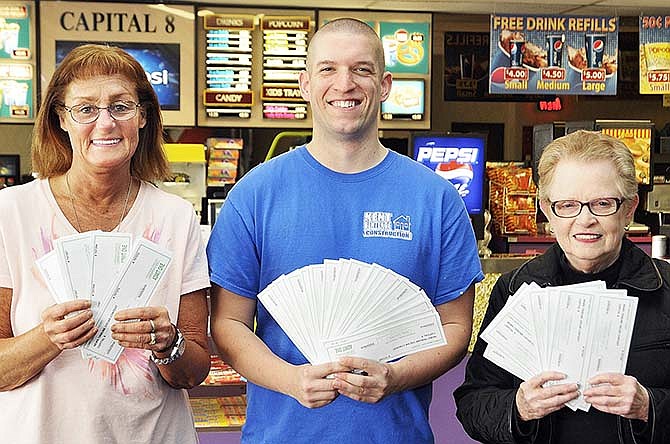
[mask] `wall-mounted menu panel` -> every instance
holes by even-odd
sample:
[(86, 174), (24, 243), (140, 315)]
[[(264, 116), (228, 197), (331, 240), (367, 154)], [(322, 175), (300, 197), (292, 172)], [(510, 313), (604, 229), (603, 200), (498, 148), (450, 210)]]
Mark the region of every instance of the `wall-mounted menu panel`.
[(313, 11), (264, 10), (264, 14), (258, 14), (258, 9), (228, 8), (209, 8), (198, 11), (198, 126), (264, 127), (271, 128), (307, 128), (311, 126), (311, 117), (308, 105), (301, 97), (298, 81), (299, 73), (306, 68), (306, 53), (308, 41), (314, 29), (315, 15)]
[(36, 45), (35, 6), (34, 1), (16, 2), (9, 1), (0, 4), (0, 123), (25, 123), (34, 121), (34, 116), (36, 105), (36, 58), (35, 49)]
[(84, 43), (100, 43), (121, 47), (137, 59), (144, 69), (158, 96), (165, 126), (193, 126), (195, 122), (195, 100), (193, 94), (195, 87), (195, 61), (193, 32), (195, 28), (194, 6), (160, 4), (152, 5), (113, 3), (40, 1), (40, 40), (42, 89), (45, 89), (57, 65), (72, 48)]
[(386, 70), (392, 73), (393, 81), (391, 92), (387, 100), (381, 104), (379, 129), (425, 130), (430, 128), (431, 88), (432, 14), (352, 11), (339, 11), (319, 11), (320, 26), (329, 21), (342, 17), (354, 17), (367, 23), (377, 31), (383, 43)]

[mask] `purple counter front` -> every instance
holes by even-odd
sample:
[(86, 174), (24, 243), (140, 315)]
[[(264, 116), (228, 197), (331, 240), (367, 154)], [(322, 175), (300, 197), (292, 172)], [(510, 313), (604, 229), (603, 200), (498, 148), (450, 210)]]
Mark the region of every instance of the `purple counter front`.
[[(469, 438), (463, 430), (455, 415), (455, 405), (452, 394), (455, 389), (461, 384), (464, 378), (465, 366), (467, 359), (466, 357), (459, 365), (446, 374), (436, 380), (433, 385), (433, 400), (430, 410), (430, 422), (434, 432), (436, 444), (470, 444), (478, 442)], [(241, 432), (203, 432), (199, 432), (200, 444), (239, 444)]]

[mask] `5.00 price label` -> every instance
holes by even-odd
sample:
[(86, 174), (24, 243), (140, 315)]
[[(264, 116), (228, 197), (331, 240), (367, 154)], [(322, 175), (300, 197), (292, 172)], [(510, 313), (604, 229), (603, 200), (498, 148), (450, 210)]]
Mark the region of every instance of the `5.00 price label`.
[(518, 67), (509, 67), (504, 69), (504, 80), (529, 80), (529, 72), (528, 68)]
[(582, 81), (604, 82), (606, 79), (606, 71), (601, 68), (586, 68), (582, 70)]

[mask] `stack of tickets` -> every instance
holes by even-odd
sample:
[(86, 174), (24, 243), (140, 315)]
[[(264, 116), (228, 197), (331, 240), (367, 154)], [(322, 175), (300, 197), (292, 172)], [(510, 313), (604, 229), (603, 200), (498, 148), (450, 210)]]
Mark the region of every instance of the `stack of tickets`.
[(377, 264), (370, 264), (351, 259), (339, 259), (306, 266), (277, 278), (257, 296), (261, 302), (300, 351), (311, 364), (318, 364), (334, 361), (343, 356), (355, 356), (382, 362), (387, 362), (409, 354), (447, 344), (439, 315), (424, 291), (403, 276)]
[(115, 322), (112, 316), (121, 309), (146, 306), (164, 275), (171, 259), (171, 254), (159, 246), (145, 239), (138, 239), (133, 246), (131, 233), (91, 231), (61, 238), (54, 240), (54, 249), (36, 261), (37, 266), (55, 300), (60, 303), (70, 300), (87, 298), (91, 300), (93, 315), (98, 331), (94, 337), (82, 346), (83, 356), (98, 358), (115, 363), (123, 349), (111, 336), (110, 326)]
[(552, 383), (579, 383), (580, 397), (565, 404), (571, 409), (588, 411), (590, 406), (580, 393), (588, 387), (588, 379), (598, 374), (606, 372), (624, 373), (626, 366), (637, 307), (638, 299), (627, 295), (627, 290), (607, 290), (603, 281), (595, 281), (582, 284), (541, 288), (536, 283), (525, 284), (516, 292), (481, 334), (481, 338), (488, 343), (483, 356), (524, 381), (546, 370), (558, 371), (567, 374), (566, 379)]

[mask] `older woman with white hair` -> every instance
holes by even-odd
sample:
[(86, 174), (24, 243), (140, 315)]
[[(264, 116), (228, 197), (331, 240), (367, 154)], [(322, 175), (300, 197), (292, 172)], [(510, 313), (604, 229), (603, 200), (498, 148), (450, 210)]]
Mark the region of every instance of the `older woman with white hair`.
[[(467, 366), (464, 384), (456, 390), (457, 416), (470, 436), (484, 443), (608, 443), (670, 443), (670, 266), (666, 262), (651, 258), (625, 237), (626, 226), (631, 222), (639, 201), (632, 154), (622, 142), (597, 132), (578, 131), (554, 141), (546, 147), (538, 166), (540, 207), (549, 221), (558, 241), (543, 254), (500, 278), (494, 287), (482, 326), (482, 332), (514, 293), (525, 283), (534, 282), (542, 286), (556, 286), (600, 280), (606, 282), (607, 288), (626, 289), (628, 295), (639, 299), (626, 373), (602, 373), (591, 377), (587, 388), (562, 380), (566, 376), (557, 371), (545, 371), (527, 380), (523, 381), (484, 358), (485, 342), (479, 337)], [(588, 412), (564, 408), (566, 402), (578, 397), (580, 389), (591, 407)]]

